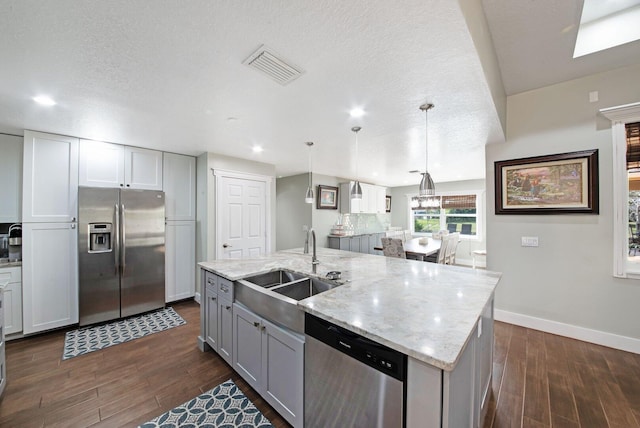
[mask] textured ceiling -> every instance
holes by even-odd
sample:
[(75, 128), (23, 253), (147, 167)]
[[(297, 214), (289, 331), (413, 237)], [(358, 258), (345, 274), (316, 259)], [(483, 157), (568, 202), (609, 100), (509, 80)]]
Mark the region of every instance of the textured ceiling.
[[(502, 74), (506, 93), (510, 95), (593, 74), (640, 63), (640, 41), (630, 43), (574, 59), (573, 54), (584, 0), (482, 0)], [(613, 12), (616, 7), (628, 7), (636, 2), (628, 0), (590, 0), (599, 4), (593, 11), (593, 17), (602, 16), (604, 7)]]
[[(25, 128), (194, 155), (207, 151), (275, 164), (278, 175), (292, 175), (307, 171), (306, 141), (314, 141), (314, 172), (348, 178), (355, 178), (355, 139), (350, 127), (361, 125), (359, 167), (361, 180), (391, 186), (418, 183), (420, 178), (408, 170), (424, 170), (425, 144), (425, 115), (417, 108), (426, 101), (436, 105), (429, 113), (429, 169), (436, 182), (484, 177), (484, 144), (505, 141), (480, 60), (458, 2), (451, 0), (290, 1), (152, 0), (83, 0), (0, 0), (0, 132), (21, 134)], [(512, 94), (640, 62), (639, 41), (576, 59), (571, 58), (582, 4), (579, 0), (475, 0), (483, 5), (507, 94)], [(241, 63), (261, 44), (266, 44), (306, 71), (302, 77), (284, 87)], [(39, 94), (50, 94), (59, 104), (48, 109), (37, 105), (30, 98)], [(362, 119), (351, 119), (347, 112), (357, 106), (368, 112)], [(265, 147), (261, 154), (250, 151), (255, 144)]]

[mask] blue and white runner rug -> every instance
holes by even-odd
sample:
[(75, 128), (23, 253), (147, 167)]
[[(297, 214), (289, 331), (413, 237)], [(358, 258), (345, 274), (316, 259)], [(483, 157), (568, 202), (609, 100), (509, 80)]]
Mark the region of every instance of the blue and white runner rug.
[(172, 428), (176, 427), (239, 428), (274, 428), (271, 423), (239, 389), (231, 379), (218, 386), (140, 426), (137, 428)]
[(75, 330), (66, 333), (64, 350), (62, 359), (64, 360), (132, 340), (151, 334), (186, 324), (185, 320), (170, 307), (158, 311), (102, 325)]

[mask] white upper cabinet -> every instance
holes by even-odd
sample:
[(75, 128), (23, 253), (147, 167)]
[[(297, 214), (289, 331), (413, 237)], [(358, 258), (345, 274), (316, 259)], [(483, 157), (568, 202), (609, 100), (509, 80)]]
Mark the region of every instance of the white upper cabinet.
[(0, 135), (0, 223), (13, 223), (21, 221), (21, 196), (23, 145), (23, 140), (21, 137), (3, 134)]
[(340, 183), (340, 211), (343, 213), (382, 213), (386, 212), (386, 205), (385, 201), (386, 195), (386, 189), (385, 187), (373, 185), (365, 183), (361, 183), (362, 193), (362, 200), (350, 200), (350, 189), (354, 182)]
[(163, 174), (163, 152), (133, 147), (125, 146), (124, 150), (125, 156), (125, 186), (136, 189), (163, 190), (162, 182)]
[(79, 167), (79, 185), (91, 187), (124, 187), (125, 182), (124, 165), (124, 146), (120, 145), (96, 141), (86, 140), (80, 140)]
[(167, 220), (186, 221), (195, 220), (196, 216), (195, 212), (196, 208), (196, 157), (168, 153), (164, 153), (163, 182), (163, 186), (165, 194), (165, 202), (166, 216)]
[(137, 189), (162, 190), (163, 153), (158, 151), (88, 140), (80, 140), (79, 178), (80, 186), (97, 187), (123, 187)]
[(78, 158), (78, 147), (79, 143), (77, 138), (42, 133), (25, 130), (24, 141), (22, 222), (74, 222), (77, 216)]

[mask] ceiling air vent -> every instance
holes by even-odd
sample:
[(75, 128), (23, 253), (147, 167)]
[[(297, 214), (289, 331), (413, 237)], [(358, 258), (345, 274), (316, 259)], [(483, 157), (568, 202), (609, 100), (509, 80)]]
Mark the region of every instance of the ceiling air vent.
[(287, 62), (267, 46), (262, 45), (242, 63), (263, 73), (283, 86), (295, 80), (305, 72), (299, 67)]

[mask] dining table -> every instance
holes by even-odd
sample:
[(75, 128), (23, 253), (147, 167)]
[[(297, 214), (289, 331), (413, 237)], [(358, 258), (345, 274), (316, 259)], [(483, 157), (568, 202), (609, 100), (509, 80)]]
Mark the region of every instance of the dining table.
[[(441, 247), (441, 240), (437, 240), (432, 238), (412, 238), (412, 239), (405, 241), (403, 245), (405, 252), (411, 254), (420, 255), (426, 258), (428, 256), (438, 253)], [(422, 239), (426, 239), (426, 243), (421, 243)]]
[[(407, 240), (403, 242), (403, 246), (405, 253), (412, 254), (419, 256), (423, 256), (426, 260), (426, 257), (432, 255), (437, 254), (441, 247), (442, 241), (431, 238), (425, 238), (414, 238)], [(374, 247), (375, 250), (383, 251), (383, 247)]]

